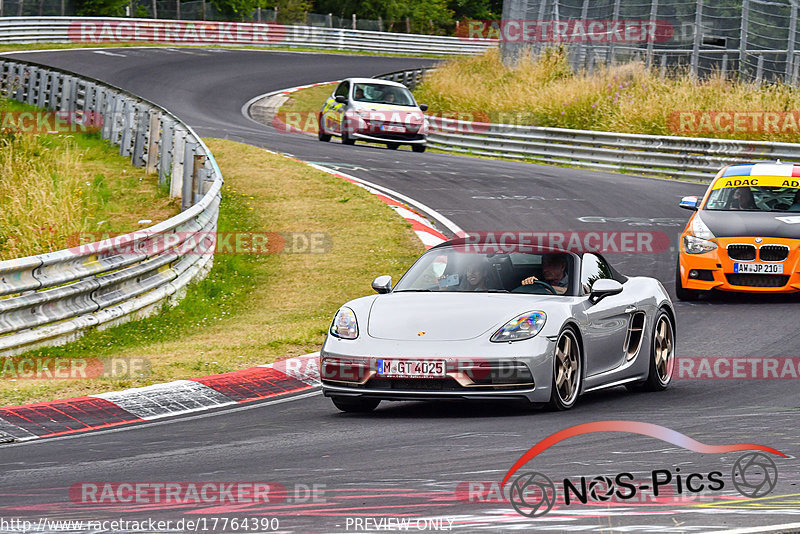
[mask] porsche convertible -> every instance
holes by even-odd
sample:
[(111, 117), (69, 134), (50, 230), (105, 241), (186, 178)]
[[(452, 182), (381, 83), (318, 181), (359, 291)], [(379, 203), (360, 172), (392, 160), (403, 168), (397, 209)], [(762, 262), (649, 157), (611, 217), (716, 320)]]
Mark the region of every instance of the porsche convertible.
[(659, 280), (646, 277), (626, 277), (615, 270), (601, 255), (531, 247), (525, 243), (481, 243), (467, 237), (445, 242), (424, 253), (393, 287), (391, 276), (378, 276), (371, 285), (377, 293), (349, 301), (336, 312), (319, 357), (323, 393), (343, 412), (364, 412), (373, 410), (383, 401), (454, 399), (519, 400), (534, 406), (548, 405), (557, 411), (572, 408), (582, 393), (623, 385), (632, 390), (663, 390), (670, 384), (674, 365), (675, 317), (671, 300)]

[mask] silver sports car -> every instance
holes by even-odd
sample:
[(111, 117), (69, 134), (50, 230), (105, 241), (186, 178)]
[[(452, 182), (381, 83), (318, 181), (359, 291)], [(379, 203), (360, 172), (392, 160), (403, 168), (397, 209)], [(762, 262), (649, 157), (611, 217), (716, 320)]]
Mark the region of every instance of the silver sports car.
[(675, 317), (671, 300), (659, 281), (646, 277), (626, 277), (614, 270), (600, 254), (541, 249), (522, 243), (476, 242), (468, 237), (438, 245), (422, 255), (393, 287), (389, 276), (380, 276), (371, 283), (377, 294), (352, 300), (337, 310), (319, 357), (323, 391), (339, 409), (350, 413), (374, 410), (382, 400), (429, 400), (446, 398), (520, 400), (561, 410), (572, 408), (582, 393), (625, 384), (629, 389), (662, 390), (670, 384), (674, 363)]

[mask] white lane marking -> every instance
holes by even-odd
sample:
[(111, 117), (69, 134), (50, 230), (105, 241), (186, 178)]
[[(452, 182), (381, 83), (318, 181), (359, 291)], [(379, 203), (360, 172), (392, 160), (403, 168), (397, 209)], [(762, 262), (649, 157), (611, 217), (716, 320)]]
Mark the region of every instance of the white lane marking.
[(110, 56), (121, 57), (128, 57), (125, 55), (102, 50), (96, 50), (92, 53)]
[(93, 435), (122, 432), (140, 428), (157, 426), (212, 417), (274, 405), (321, 395), (321, 389), (316, 390), (286, 398), (280, 398), (272, 401), (249, 403), (241, 407), (227, 409), (212, 413), (203, 413), (184, 417), (174, 420), (166, 420), (136, 424), (127, 424), (119, 427), (102, 430), (81, 432), (49, 438), (45, 437), (40, 439), (22, 442), (16, 442), (2, 445), (3, 450), (9, 447), (27, 446), (69, 439), (74, 439)]
[(751, 527), (709, 532), (706, 534), (742, 534), (759, 533), (778, 532), (795, 528), (800, 528), (800, 523), (791, 523), (787, 524), (780, 524), (767, 526)]
[(314, 163), (310, 163), (311, 166), (330, 174), (343, 176), (356, 182), (365, 185), (397, 199), (401, 200), (423, 212), (430, 214), (435, 219), (455, 234), (463, 233), (463, 230), (455, 223), (440, 213), (424, 204), (392, 189), (378, 185), (368, 181), (339, 171), (335, 171), (319, 164)]

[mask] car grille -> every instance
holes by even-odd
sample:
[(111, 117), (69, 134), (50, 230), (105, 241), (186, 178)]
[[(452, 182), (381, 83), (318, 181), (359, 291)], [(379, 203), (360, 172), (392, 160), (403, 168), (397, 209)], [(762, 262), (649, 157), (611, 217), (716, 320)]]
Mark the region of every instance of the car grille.
[(424, 136), (420, 134), (414, 133), (398, 133), (376, 132), (368, 135), (373, 135), (382, 139), (390, 140), (407, 141), (423, 140)]
[(789, 247), (782, 245), (764, 245), (759, 248), (759, 260), (771, 262), (783, 261), (788, 258)]
[(744, 244), (732, 244), (727, 246), (727, 252), (730, 259), (744, 261), (751, 261), (755, 259), (756, 255), (756, 249), (754, 245)]
[(740, 274), (726, 273), (726, 277), (729, 284), (738, 286), (757, 287), (781, 287), (786, 285), (789, 279), (789, 275), (776, 275), (754, 274)]

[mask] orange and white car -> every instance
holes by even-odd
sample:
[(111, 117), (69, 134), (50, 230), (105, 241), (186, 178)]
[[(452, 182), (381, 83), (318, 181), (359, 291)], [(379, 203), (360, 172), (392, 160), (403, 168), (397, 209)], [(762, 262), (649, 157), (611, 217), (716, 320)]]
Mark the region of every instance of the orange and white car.
[(800, 291), (800, 165), (788, 164), (758, 164), (728, 165), (718, 173), (703, 197), (684, 197), (679, 206), (695, 211), (680, 237), (678, 263), (676, 271), (676, 294), (680, 300), (693, 300), (709, 290), (763, 293), (786, 293)]

